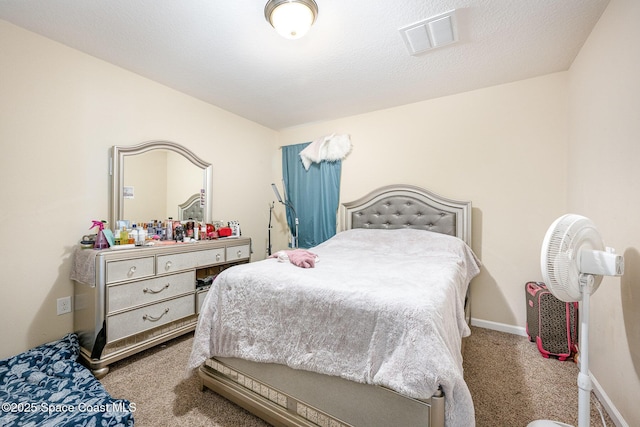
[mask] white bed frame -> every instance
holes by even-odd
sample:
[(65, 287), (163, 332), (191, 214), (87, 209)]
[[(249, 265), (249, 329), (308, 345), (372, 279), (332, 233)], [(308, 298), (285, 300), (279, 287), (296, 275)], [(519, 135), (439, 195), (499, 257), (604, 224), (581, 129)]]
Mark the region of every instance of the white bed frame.
[[(202, 386), (210, 389), (232, 401), (274, 426), (315, 426), (340, 427), (347, 426), (378, 427), (399, 426), (444, 427), (445, 411), (444, 394), (439, 390), (428, 400), (419, 400), (406, 397), (386, 388), (357, 383), (339, 378), (290, 368), (282, 365), (257, 363), (239, 359), (214, 357), (208, 360), (199, 368)], [(408, 185), (393, 185), (380, 188), (357, 200), (343, 204), (341, 229), (362, 228), (417, 228), (457, 236), (471, 246), (471, 202), (448, 199), (421, 188)], [(465, 315), (468, 323), (470, 319), (469, 293), (465, 302)]]

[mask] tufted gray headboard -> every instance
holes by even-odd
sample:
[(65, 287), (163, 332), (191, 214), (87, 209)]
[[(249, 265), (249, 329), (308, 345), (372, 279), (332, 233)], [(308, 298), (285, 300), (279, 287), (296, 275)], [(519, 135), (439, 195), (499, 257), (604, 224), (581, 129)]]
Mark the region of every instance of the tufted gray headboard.
[(357, 200), (343, 204), (343, 216), (342, 225), (344, 229), (363, 228), (389, 229), (410, 228), (427, 230), (455, 236), (460, 238), (471, 247), (471, 202), (448, 199), (416, 186), (406, 185), (390, 185), (378, 189)]
[(179, 219), (185, 221), (189, 219), (193, 219), (199, 221), (203, 221), (204, 215), (204, 210), (200, 203), (200, 194), (196, 193), (190, 197), (183, 203), (178, 206), (179, 210)]

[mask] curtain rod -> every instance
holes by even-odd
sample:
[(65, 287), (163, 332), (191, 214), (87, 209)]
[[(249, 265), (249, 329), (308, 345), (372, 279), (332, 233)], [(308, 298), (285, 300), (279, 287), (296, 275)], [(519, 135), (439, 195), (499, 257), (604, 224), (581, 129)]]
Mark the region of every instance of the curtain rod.
[(292, 146), (296, 145), (309, 144), (313, 141), (310, 141), (306, 142), (298, 143), (288, 144), (283, 146), (279, 146), (279, 149), (283, 149), (281, 148), (286, 147)]

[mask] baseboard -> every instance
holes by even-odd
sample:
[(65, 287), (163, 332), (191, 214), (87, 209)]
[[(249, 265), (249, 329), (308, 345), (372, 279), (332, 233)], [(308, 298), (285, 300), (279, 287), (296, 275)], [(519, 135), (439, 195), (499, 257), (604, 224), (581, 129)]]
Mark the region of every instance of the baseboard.
[(479, 327), (517, 335), (527, 337), (526, 329), (521, 327), (514, 326), (496, 322), (490, 321), (475, 318), (471, 318), (471, 325)]
[(613, 404), (596, 379), (590, 371), (590, 375), (592, 383), (592, 388), (593, 392), (596, 396), (606, 412), (607, 412), (611, 419), (617, 427), (629, 427), (628, 423), (624, 419), (617, 409)]
[[(597, 398), (616, 426), (617, 427), (630, 427), (613, 404), (596, 379), (590, 371), (590, 375), (592, 382), (593, 391)], [(525, 328), (496, 322), (473, 318), (471, 320), (471, 325), (474, 326), (521, 336), (528, 337)]]

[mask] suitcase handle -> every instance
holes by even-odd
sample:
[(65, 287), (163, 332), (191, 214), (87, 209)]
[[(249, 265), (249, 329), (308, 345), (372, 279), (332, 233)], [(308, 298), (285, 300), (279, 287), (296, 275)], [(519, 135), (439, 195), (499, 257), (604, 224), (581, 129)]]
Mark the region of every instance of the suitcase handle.
[(530, 295), (535, 296), (538, 291), (542, 289), (546, 289), (546, 285), (542, 282), (527, 282), (526, 285), (526, 290)]

